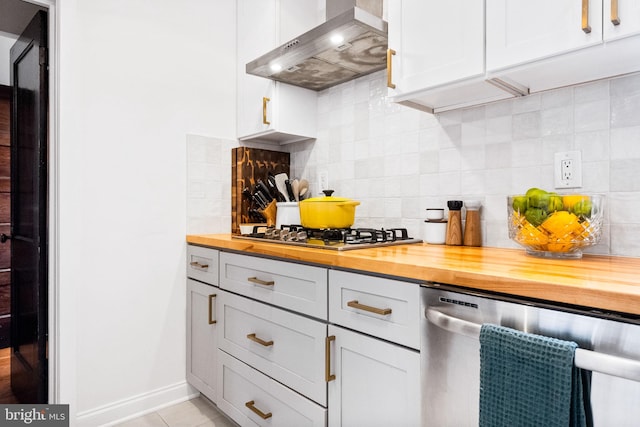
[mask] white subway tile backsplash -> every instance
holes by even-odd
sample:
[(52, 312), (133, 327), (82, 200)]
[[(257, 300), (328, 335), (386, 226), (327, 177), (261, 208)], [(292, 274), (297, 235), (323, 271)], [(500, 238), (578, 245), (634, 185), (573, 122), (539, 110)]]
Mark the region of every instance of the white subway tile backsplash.
[[(640, 167), (640, 74), (589, 83), (492, 103), (487, 105), (432, 115), (391, 103), (386, 99), (385, 72), (380, 72), (319, 93), (318, 110), (327, 113), (319, 125), (318, 139), (312, 143), (292, 144), (284, 147), (292, 152), (293, 169), (315, 181), (315, 170), (329, 170), (332, 187), (352, 193), (342, 195), (362, 201), (356, 212), (356, 226), (406, 226), (413, 235), (421, 236), (426, 207), (446, 207), (446, 200), (478, 198), (484, 200), (481, 214), (485, 246), (518, 248), (508, 237), (506, 195), (525, 192), (530, 186), (554, 190), (553, 169), (554, 153), (562, 151), (581, 150), (583, 163), (583, 188), (569, 191), (602, 193), (606, 195), (607, 216), (602, 243), (587, 252), (640, 257), (640, 247), (636, 239), (640, 226)], [(333, 108), (340, 111), (340, 119), (333, 123), (328, 117)]]
[(635, 126), (634, 127), (630, 127), (615, 129), (611, 129), (610, 138), (611, 159), (640, 158), (640, 126)]
[(577, 104), (575, 105), (574, 120), (574, 128), (576, 133), (579, 132), (609, 129), (609, 114), (610, 108), (608, 99), (604, 100), (601, 100)]
[(522, 113), (512, 115), (512, 139), (515, 141), (524, 139), (537, 138), (541, 136), (541, 115), (539, 111)]
[(609, 80), (601, 80), (576, 86), (573, 90), (574, 94), (574, 103), (580, 103), (609, 99)]
[(540, 108), (544, 110), (571, 105), (573, 101), (574, 92), (572, 88), (569, 87), (547, 92), (541, 93)]
[(572, 107), (568, 106), (563, 106), (540, 111), (541, 123), (541, 132), (542, 136), (557, 135), (569, 134), (573, 133), (574, 127), (574, 112)]
[(640, 159), (618, 159), (610, 161), (610, 191), (616, 192), (635, 191), (640, 191), (640, 179), (638, 179), (638, 174), (640, 170)]

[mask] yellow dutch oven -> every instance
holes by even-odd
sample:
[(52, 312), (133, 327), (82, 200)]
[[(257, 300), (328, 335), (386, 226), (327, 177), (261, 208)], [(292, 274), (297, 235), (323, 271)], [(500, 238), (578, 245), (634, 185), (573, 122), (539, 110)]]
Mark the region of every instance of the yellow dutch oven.
[(301, 224), (305, 228), (319, 229), (338, 228), (348, 228), (352, 226), (354, 222), (355, 212), (355, 207), (361, 203), (351, 199), (331, 196), (334, 190), (324, 190), (325, 196), (306, 199), (299, 203)]

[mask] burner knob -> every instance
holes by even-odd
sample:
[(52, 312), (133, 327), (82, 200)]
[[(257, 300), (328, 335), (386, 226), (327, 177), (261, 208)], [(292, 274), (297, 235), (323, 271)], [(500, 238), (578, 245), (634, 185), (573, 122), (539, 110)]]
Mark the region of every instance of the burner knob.
[(331, 197), (331, 196), (334, 192), (334, 190), (323, 190), (322, 192), (324, 193), (326, 197)]

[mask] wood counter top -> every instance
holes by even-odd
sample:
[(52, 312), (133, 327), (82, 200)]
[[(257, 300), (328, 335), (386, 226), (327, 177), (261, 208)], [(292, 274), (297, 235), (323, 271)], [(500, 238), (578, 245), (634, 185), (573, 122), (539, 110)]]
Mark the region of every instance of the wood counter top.
[(415, 244), (347, 251), (335, 251), (237, 239), (228, 234), (211, 235), (187, 235), (187, 243), (269, 256), (273, 257), (399, 277), (428, 282), (436, 282), (495, 292), (636, 315), (640, 315), (640, 258), (633, 258), (585, 255), (579, 260), (557, 260), (537, 258), (527, 255), (523, 249), (480, 248), (422, 244)]

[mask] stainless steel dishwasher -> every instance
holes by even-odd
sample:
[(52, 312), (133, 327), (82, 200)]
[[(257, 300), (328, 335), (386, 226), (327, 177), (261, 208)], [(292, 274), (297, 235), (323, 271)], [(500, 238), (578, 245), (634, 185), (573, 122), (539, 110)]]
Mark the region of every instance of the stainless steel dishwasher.
[(422, 426), (448, 427), (477, 426), (479, 417), (479, 374), (480, 365), (478, 336), (482, 323), (492, 323), (531, 333), (574, 341), (580, 346), (575, 355), (575, 365), (592, 371), (591, 401), (595, 427), (640, 426), (640, 319), (623, 318), (596, 312), (585, 312), (547, 305), (543, 305), (471, 291), (465, 292), (449, 286), (431, 284), (422, 287), (421, 352)]

